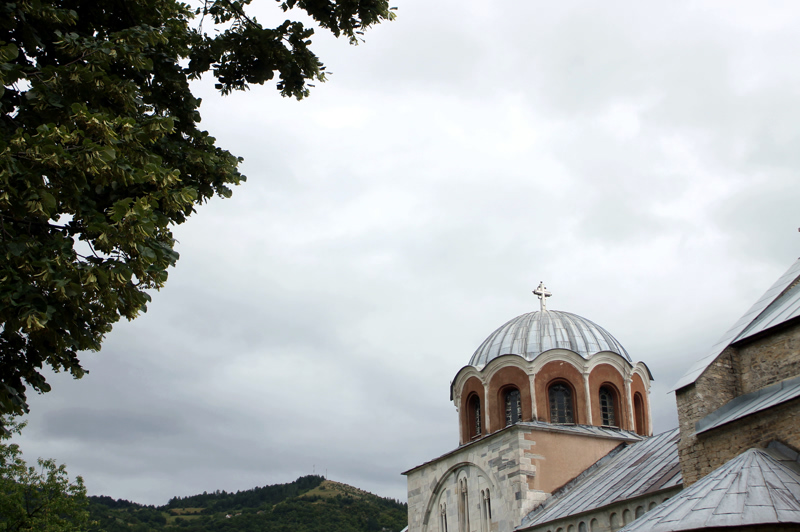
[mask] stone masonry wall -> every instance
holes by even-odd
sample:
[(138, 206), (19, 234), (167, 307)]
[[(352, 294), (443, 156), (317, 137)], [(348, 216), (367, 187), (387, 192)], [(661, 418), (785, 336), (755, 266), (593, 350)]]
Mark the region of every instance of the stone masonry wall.
[(695, 432), (695, 423), (740, 395), (753, 392), (786, 379), (800, 375), (800, 322), (790, 327), (751, 342), (727, 347), (694, 383), (676, 393), (681, 437), (678, 447), (684, 484), (688, 486), (750, 447), (761, 447), (775, 438), (796, 448), (800, 448), (800, 421), (797, 403), (793, 402), (794, 407), (781, 406), (741, 419), (698, 436)]
[[(457, 490), (459, 475), (468, 476), (469, 503), (469, 532), (509, 532), (521, 521), (521, 514), (528, 502), (527, 477), (536, 474), (528, 460), (526, 465), (521, 459), (520, 436), (516, 426), (481, 439), (407, 473), (409, 532), (442, 532), (438, 513), (440, 500), (446, 502), (448, 532), (460, 532)], [(481, 505), (481, 490), (489, 489), (491, 496), (492, 519), (488, 525), (484, 522)]]
[(793, 326), (771, 335), (739, 347), (739, 364), (742, 393), (749, 393), (786, 379), (800, 375), (800, 322)]
[(757, 447), (764, 448), (771, 440), (779, 440), (796, 450), (800, 450), (800, 398), (740, 419), (728, 424), (691, 437), (691, 445), (679, 448), (684, 486), (690, 485), (747, 449)]
[(677, 405), (681, 438), (678, 444), (678, 449), (683, 477), (684, 486), (689, 486), (699, 478), (697, 474), (699, 457), (695, 432), (695, 423), (741, 394), (737, 376), (738, 370), (738, 358), (735, 348), (727, 347), (696, 381), (695, 383), (676, 392), (676, 401)]

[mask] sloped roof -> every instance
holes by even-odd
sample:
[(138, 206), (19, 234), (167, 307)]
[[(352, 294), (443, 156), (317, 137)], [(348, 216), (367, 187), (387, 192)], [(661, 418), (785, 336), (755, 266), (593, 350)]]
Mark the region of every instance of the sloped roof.
[(702, 419), (696, 423), (696, 432), (701, 433), (741, 418), (789, 401), (800, 396), (800, 377), (796, 377), (772, 385), (751, 393), (737, 397)]
[(646, 531), (653, 532), (671, 532), (689, 530), (699, 530), (711, 527), (734, 527), (791, 523), (800, 523), (800, 470), (797, 463), (773, 449), (749, 449), (619, 531), (622, 532)]
[(687, 372), (674, 386), (672, 390), (677, 390), (694, 383), (697, 379), (725, 348), (734, 342), (742, 340), (800, 315), (800, 283), (796, 283), (800, 277), (800, 259), (798, 259), (724, 335), (711, 349), (708, 354), (691, 366)]
[(614, 503), (657, 491), (677, 486), (682, 483), (677, 448), (677, 442), (680, 436), (677, 428), (672, 430), (630, 445), (603, 458), (571, 482), (556, 492), (540, 506), (525, 517), (518, 529), (522, 529), (596, 509)]

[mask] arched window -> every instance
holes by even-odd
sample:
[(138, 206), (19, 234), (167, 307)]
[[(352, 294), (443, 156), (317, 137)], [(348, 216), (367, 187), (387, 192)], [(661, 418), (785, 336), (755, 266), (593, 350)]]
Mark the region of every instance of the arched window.
[(482, 504), (482, 520), (483, 528), (484, 532), (489, 532), (491, 528), (490, 524), (491, 516), (491, 502), (489, 489), (481, 490)]
[(574, 423), (573, 411), (572, 392), (570, 388), (564, 383), (559, 382), (550, 386), (549, 391), (550, 423)]
[(644, 402), (641, 395), (637, 391), (634, 395), (634, 413), (635, 429), (636, 433), (642, 435), (646, 435), (645, 417), (644, 408)]
[(465, 478), (460, 481), (460, 489), (459, 520), (459, 528), (460, 532), (470, 532), (469, 523), (469, 507), (468, 496), (467, 479)]
[(601, 420), (603, 426), (616, 426), (615, 407), (615, 393), (609, 386), (604, 386), (600, 388), (599, 396), (600, 400)]
[(644, 508), (642, 506), (638, 506), (635, 510), (635, 518), (639, 519), (638, 518), (643, 516), (645, 512)]
[(447, 523), (446, 508), (446, 504), (444, 503), (440, 505), (440, 532), (447, 532)]
[(468, 418), (468, 422), (469, 438), (472, 439), (482, 435), (481, 410), (481, 402), (479, 397), (475, 393), (468, 399), (468, 410), (467, 414)]
[(505, 410), (506, 426), (515, 424), (522, 420), (521, 402), (519, 389), (511, 388), (505, 392)]

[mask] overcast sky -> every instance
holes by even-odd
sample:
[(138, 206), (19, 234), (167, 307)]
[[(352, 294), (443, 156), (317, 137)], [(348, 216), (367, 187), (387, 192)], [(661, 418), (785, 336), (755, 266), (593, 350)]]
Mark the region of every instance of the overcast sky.
[[(230, 491), (283, 482), (314, 472), (384, 495), (406, 500), (404, 471), (457, 446), (457, 414), (449, 398), (449, 383), (486, 336), (509, 319), (539, 307), (531, 291), (542, 280), (553, 293), (547, 308), (577, 313), (606, 328), (655, 375), (651, 397), (657, 433), (677, 425), (672, 385), (800, 255), (800, 148), (800, 5), (796, 2), (541, 2), (529, 0), (398, 0), (398, 20), (369, 30), (366, 44), (354, 47), (318, 32), (315, 49), (333, 74), (303, 102), (281, 99), (272, 85), (223, 98), (208, 83), (196, 85), (203, 98), (203, 124), (221, 146), (242, 157), (248, 181), (229, 200), (215, 199), (175, 232), (181, 259), (143, 317), (116, 325), (100, 352), (82, 357), (91, 373), (80, 381), (54, 375), (52, 393), (32, 398), (29, 425), (19, 440), (28, 458), (53, 457), (84, 477), (89, 493), (163, 505), (172, 496), (222, 489)], [(274, 2), (262, 2), (262, 19), (275, 18)]]

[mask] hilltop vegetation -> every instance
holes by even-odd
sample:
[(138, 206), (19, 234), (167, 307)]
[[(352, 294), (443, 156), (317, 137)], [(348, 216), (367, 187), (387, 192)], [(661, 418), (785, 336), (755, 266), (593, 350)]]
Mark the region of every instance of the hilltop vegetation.
[(186, 497), (175, 497), (162, 507), (146, 506), (124, 500), (115, 500), (109, 497), (90, 497), (91, 532), (138, 532), (163, 530), (193, 532), (241, 531), (279, 532), (398, 532), (407, 525), (407, 505), (393, 499), (383, 498), (343, 484), (327, 480), (320, 476), (304, 476), (291, 483), (271, 485), (233, 493), (219, 491)]

